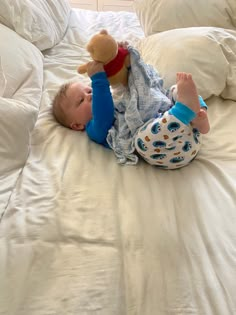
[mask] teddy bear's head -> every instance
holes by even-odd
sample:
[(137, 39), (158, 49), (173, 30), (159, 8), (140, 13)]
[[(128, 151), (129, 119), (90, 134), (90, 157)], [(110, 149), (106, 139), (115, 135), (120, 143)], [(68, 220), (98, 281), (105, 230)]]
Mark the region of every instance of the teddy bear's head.
[[(130, 67), (130, 58), (128, 49), (118, 45), (116, 41), (106, 30), (102, 30), (91, 38), (87, 46), (87, 49), (91, 56), (92, 60), (103, 63), (104, 70), (111, 85), (122, 84), (126, 86), (128, 82), (128, 70)], [(87, 73), (87, 67), (89, 63), (85, 63), (87, 64), (80, 65), (77, 70), (79, 74)]]
[(90, 54), (92, 59), (96, 61), (101, 62), (104, 64), (108, 63), (115, 58), (118, 52), (118, 45), (114, 38), (110, 35), (108, 33), (106, 30), (102, 30), (97, 34), (93, 36), (87, 46), (87, 49)]

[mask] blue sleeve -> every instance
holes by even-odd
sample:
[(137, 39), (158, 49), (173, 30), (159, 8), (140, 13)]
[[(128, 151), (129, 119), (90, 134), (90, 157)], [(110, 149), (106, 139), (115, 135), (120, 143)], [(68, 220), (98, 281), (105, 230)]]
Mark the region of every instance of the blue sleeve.
[(110, 86), (105, 72), (99, 72), (91, 77), (92, 83), (92, 120), (89, 121), (86, 126), (86, 130), (89, 137), (92, 140), (107, 147), (108, 145), (106, 139), (109, 130), (112, 126), (114, 121), (114, 106), (112, 96), (110, 90)]

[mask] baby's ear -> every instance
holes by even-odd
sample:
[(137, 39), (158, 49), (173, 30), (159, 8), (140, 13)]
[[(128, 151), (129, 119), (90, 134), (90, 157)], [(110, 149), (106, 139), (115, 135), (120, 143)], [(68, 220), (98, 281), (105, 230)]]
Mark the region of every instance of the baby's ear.
[(85, 130), (85, 126), (81, 124), (73, 123), (71, 123), (70, 126), (71, 129), (77, 131), (84, 131)]

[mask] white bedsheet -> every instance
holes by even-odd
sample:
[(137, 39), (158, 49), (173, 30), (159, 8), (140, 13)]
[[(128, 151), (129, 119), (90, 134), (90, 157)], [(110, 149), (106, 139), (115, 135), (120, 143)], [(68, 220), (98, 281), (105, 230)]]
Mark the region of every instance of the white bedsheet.
[[(76, 67), (89, 59), (84, 47), (90, 36), (105, 27), (118, 39), (128, 39), (135, 45), (143, 35), (137, 19), (133, 13), (100, 13), (81, 10), (72, 14), (68, 31), (63, 40), (55, 47), (45, 52), (44, 89), (40, 113), (31, 140), (31, 151), (25, 166), (18, 180), (0, 225), (0, 315), (83, 315), (87, 314), (116, 315), (165, 315), (169, 314), (224, 315), (236, 315), (236, 228), (236, 151), (235, 132), (236, 102), (213, 97), (208, 101), (211, 132), (204, 137), (202, 149), (194, 162), (187, 167), (176, 171), (159, 170), (142, 162), (136, 166), (124, 167), (117, 164), (112, 151), (89, 141), (85, 133), (76, 132), (59, 126), (52, 117), (50, 109), (52, 97), (60, 84), (77, 77)], [(89, 80), (81, 76), (84, 81)]]

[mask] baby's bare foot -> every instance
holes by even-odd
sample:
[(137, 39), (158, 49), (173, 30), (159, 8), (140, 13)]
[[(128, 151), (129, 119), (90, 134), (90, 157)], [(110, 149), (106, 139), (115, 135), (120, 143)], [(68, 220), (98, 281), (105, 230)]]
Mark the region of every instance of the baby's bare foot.
[(193, 127), (198, 129), (200, 133), (205, 134), (209, 132), (210, 128), (210, 126), (208, 118), (207, 111), (204, 109), (200, 109), (199, 113), (198, 113), (196, 118), (192, 120), (191, 124), (192, 126)]
[(200, 108), (200, 104), (199, 102), (197, 90), (194, 82), (191, 75), (186, 73), (180, 72), (181, 73), (177, 73), (177, 88), (178, 92), (177, 97), (177, 101), (181, 102), (182, 103), (191, 109), (197, 114), (199, 112)]

